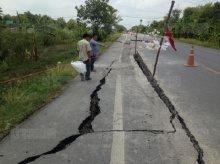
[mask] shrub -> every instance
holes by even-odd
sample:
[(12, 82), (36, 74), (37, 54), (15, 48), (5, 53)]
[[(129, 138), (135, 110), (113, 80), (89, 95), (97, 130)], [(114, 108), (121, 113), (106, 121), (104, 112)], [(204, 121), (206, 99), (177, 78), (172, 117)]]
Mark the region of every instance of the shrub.
[(1, 71), (5, 71), (8, 70), (9, 66), (7, 62), (3, 61), (1, 62), (0, 63), (0, 69)]

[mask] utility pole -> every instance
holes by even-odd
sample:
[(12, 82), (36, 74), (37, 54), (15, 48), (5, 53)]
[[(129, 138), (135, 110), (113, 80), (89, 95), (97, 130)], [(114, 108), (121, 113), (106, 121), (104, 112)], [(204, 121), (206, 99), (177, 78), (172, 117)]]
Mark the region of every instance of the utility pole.
[[(138, 27), (137, 25), (137, 30), (135, 43), (135, 56), (137, 53), (137, 39), (138, 31)], [(140, 23), (140, 27), (143, 20), (141, 18)]]

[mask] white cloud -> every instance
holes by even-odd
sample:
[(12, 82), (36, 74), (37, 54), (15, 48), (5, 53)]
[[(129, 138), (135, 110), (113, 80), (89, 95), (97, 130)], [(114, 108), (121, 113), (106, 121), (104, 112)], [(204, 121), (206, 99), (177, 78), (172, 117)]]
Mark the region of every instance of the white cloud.
[[(22, 13), (26, 11), (29, 11), (34, 14), (48, 15), (55, 19), (59, 17), (63, 17), (67, 19), (76, 18), (77, 13), (74, 6), (79, 6), (80, 4), (84, 4), (85, 0), (25, 0), (27, 1), (21, 0), (2, 0), (0, 6), (3, 10), (3, 13), (6, 14), (16, 15), (16, 11)], [(118, 13), (123, 19), (122, 24), (129, 28), (140, 23), (139, 19), (143, 19), (143, 24), (147, 24), (148, 21), (157, 20), (161, 20), (168, 12), (171, 4), (171, 0), (110, 0), (110, 5), (114, 6), (119, 11)], [(174, 8), (184, 9), (189, 6), (196, 6), (200, 4), (204, 4), (210, 2), (216, 2), (216, 0), (194, 0), (192, 3), (192, 0), (176, 0)]]
[(8, 0), (3, 2), (2, 2), (0, 6), (3, 10), (3, 13), (6, 14), (16, 15), (16, 12), (22, 13), (28, 11), (29, 11), (34, 14), (48, 15), (52, 17), (53, 18), (63, 17), (70, 18), (75, 18), (74, 16), (78, 15), (74, 7), (84, 3), (86, 1), (84, 0), (79, 1), (77, 0), (30, 0), (26, 1), (22, 0), (15, 0), (17, 1), (12, 0)]

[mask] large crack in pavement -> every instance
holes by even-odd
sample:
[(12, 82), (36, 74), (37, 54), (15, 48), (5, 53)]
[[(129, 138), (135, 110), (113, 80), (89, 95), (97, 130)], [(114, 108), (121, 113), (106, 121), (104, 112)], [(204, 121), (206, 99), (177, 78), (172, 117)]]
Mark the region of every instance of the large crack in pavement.
[(115, 61), (113, 61), (109, 67), (106, 69), (108, 70), (106, 75), (100, 81), (100, 83), (92, 93), (90, 97), (91, 97), (90, 108), (90, 116), (89, 116), (84, 120), (83, 120), (78, 129), (80, 134), (73, 135), (66, 138), (59, 142), (59, 144), (55, 147), (49, 151), (35, 156), (29, 157), (22, 161), (17, 164), (26, 164), (34, 161), (43, 156), (54, 154), (63, 150), (67, 148), (71, 144), (78, 138), (83, 135), (87, 133), (92, 133), (93, 131), (92, 127), (92, 123), (97, 115), (100, 113), (100, 109), (99, 102), (100, 100), (98, 96), (98, 92), (100, 91), (102, 86), (106, 83), (106, 78), (112, 70), (111, 67)]
[(146, 132), (156, 134), (167, 134), (174, 133), (174, 131), (170, 131), (158, 130), (149, 130), (145, 129), (147, 130), (117, 130), (103, 131), (95, 131), (95, 133), (102, 133), (117, 132)]
[(100, 81), (100, 83), (92, 93), (90, 96), (91, 97), (90, 106), (90, 115), (84, 120), (82, 122), (78, 128), (79, 132), (79, 134), (72, 135), (64, 139), (58, 143), (59, 144), (49, 151), (35, 156), (29, 157), (22, 161), (17, 164), (26, 164), (34, 161), (43, 156), (54, 154), (61, 151), (66, 149), (69, 146), (77, 139), (85, 134), (90, 133), (98, 133), (119, 132), (146, 132), (156, 134), (164, 134), (175, 133), (176, 131), (175, 125), (174, 125), (173, 121), (176, 117), (177, 118), (181, 124), (183, 129), (186, 133), (186, 134), (190, 139), (191, 143), (192, 142), (195, 149), (198, 153), (198, 158), (197, 160), (199, 164), (204, 164), (203, 157), (203, 151), (200, 146), (198, 142), (187, 127), (185, 123), (183, 118), (179, 115), (175, 108), (172, 104), (168, 97), (166, 96), (164, 92), (157, 83), (157, 82), (153, 77), (147, 66), (145, 64), (139, 54), (138, 55), (134, 55), (134, 58), (152, 86), (166, 105), (171, 113), (170, 122), (171, 123), (174, 130), (175, 131), (153, 130), (120, 130), (98, 131), (94, 131), (92, 127), (92, 123), (94, 120), (96, 116), (100, 114), (100, 108), (99, 104), (100, 98), (98, 97), (98, 93), (101, 89), (101, 88), (106, 82), (106, 78), (109, 74), (111, 72), (112, 68), (111, 68), (115, 61), (112, 62), (110, 66), (107, 69), (106, 67), (107, 73)]
[(92, 128), (92, 124), (91, 124), (96, 116), (100, 113), (100, 109), (99, 102), (100, 100), (98, 96), (98, 92), (100, 91), (102, 86), (106, 83), (106, 78), (111, 71), (111, 70), (110, 68), (107, 74), (104, 78), (100, 80), (100, 83), (92, 93), (91, 95), (90, 110), (90, 116), (85, 119), (81, 124), (78, 129), (80, 133), (80, 134), (84, 134), (93, 132), (94, 130)]
[(198, 142), (195, 137), (186, 125), (185, 121), (184, 120), (179, 114), (172, 103), (161, 88), (155, 79), (145, 63), (139, 54), (139, 53), (135, 54), (134, 53), (134, 58), (145, 75), (150, 83), (157, 93), (158, 95), (168, 108), (171, 114), (172, 114), (170, 118), (170, 122), (175, 130), (176, 131), (173, 121), (176, 117), (178, 119), (182, 127), (182, 128), (186, 133), (190, 140), (193, 145), (194, 149), (197, 151), (198, 155), (197, 161), (199, 164), (203, 164), (205, 163), (203, 159), (204, 153)]

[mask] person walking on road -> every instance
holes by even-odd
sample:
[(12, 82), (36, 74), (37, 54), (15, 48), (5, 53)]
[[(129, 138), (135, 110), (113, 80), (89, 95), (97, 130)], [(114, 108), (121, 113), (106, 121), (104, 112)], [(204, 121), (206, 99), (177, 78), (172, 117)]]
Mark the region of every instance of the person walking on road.
[(97, 43), (98, 35), (94, 33), (93, 36), (93, 37), (90, 41), (91, 49), (92, 47), (91, 56), (91, 70), (92, 72), (96, 72), (95, 68), (94, 70), (94, 65), (97, 55), (99, 55), (99, 51), (98, 46), (104, 46), (104, 45), (98, 42)]
[(87, 80), (91, 80), (90, 75), (90, 66), (91, 68), (90, 59), (91, 47), (89, 41), (90, 38), (89, 34), (85, 33), (83, 36), (83, 39), (78, 42), (77, 45), (77, 49), (79, 57), (79, 59), (81, 62), (82, 60), (85, 65), (86, 63), (86, 73), (84, 78), (84, 74), (80, 73), (81, 79), (81, 81)]

